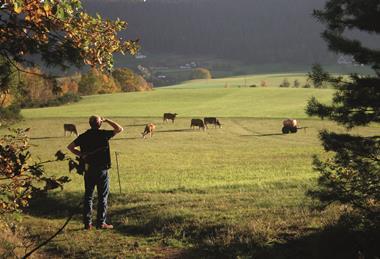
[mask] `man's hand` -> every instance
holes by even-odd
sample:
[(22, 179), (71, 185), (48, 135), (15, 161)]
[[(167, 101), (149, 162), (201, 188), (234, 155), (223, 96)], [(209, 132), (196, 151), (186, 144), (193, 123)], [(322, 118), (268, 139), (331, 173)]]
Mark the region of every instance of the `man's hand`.
[(102, 117), (100, 117), (100, 120), (103, 122), (107, 122), (112, 128), (113, 126), (114, 132), (115, 134), (119, 133), (123, 131), (123, 127), (121, 126), (117, 123), (109, 119)]

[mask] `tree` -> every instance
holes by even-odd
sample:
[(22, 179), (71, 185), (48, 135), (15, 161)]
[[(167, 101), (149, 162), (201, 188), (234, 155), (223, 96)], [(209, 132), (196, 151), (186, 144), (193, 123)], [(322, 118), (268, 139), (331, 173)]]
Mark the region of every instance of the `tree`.
[(95, 69), (91, 69), (87, 74), (82, 75), (80, 82), (79, 80), (78, 88), (78, 92), (82, 95), (86, 95), (99, 94), (116, 92), (120, 90), (119, 87), (112, 77), (103, 73), (102, 72)]
[(300, 83), (298, 79), (295, 79), (293, 83), (293, 87), (297, 88), (300, 87), (301, 84)]
[(57, 161), (66, 159), (64, 154), (57, 152), (55, 160), (37, 162), (33, 162), (30, 151), (29, 139), (26, 134), (28, 130), (16, 129), (18, 130), (12, 130), (11, 134), (2, 136), (0, 139), (0, 194), (0, 214), (12, 212), (16, 211), (23, 207), (28, 206), (29, 202), (33, 195), (46, 192), (58, 188), (62, 188), (64, 183), (66, 183), (70, 181), (69, 177), (63, 176), (57, 178), (45, 175), (43, 163)]
[[(360, 30), (376, 37), (380, 32), (380, 17), (379, 0), (358, 1), (354, 0), (329, 0), (322, 10), (315, 10), (314, 15), (327, 27), (322, 35), (331, 50), (340, 53), (353, 56), (356, 61), (372, 68), (374, 73), (370, 75), (352, 74), (349, 79), (328, 77), (323, 79), (335, 86), (336, 90), (331, 105), (320, 104), (316, 98), (312, 98), (308, 103), (307, 110), (308, 115), (314, 115), (323, 118), (328, 118), (343, 125), (348, 129), (359, 126), (380, 122), (380, 51), (366, 46), (363, 42), (349, 37), (349, 32), (353, 30)], [(314, 165), (316, 169), (320, 173), (319, 182), (319, 188), (308, 193), (312, 196), (319, 199), (324, 206), (336, 202), (347, 205), (364, 218), (373, 223), (380, 222), (380, 135), (366, 136), (334, 133), (325, 130), (319, 133), (324, 149), (332, 153), (332, 157), (324, 161), (315, 158)]]
[(211, 73), (208, 69), (204, 68), (195, 68), (192, 72), (190, 76), (190, 79), (211, 79), (212, 77)]
[(30, 64), (32, 55), (38, 55), (45, 64), (66, 67), (73, 64), (80, 66), (84, 63), (102, 69), (111, 69), (113, 64), (113, 59), (112, 54), (116, 52), (135, 54), (137, 50), (137, 42), (129, 40), (125, 41), (118, 38), (117, 33), (125, 29), (127, 25), (126, 21), (117, 20), (115, 21), (103, 20), (100, 15), (93, 17), (83, 11), (79, 0), (51, 0), (47, 1), (33, 0), (0, 0), (0, 43), (2, 47), (0, 53), (4, 56), (11, 62), (11, 59), (17, 62)]
[(64, 69), (73, 65), (79, 67), (85, 64), (100, 70), (110, 70), (113, 66), (113, 54), (119, 52), (123, 54), (128, 53), (134, 55), (138, 49), (137, 40), (124, 40), (118, 37), (118, 33), (126, 29), (127, 23), (118, 19), (115, 21), (105, 20), (99, 15), (93, 17), (83, 11), (80, 0), (0, 0), (0, 57), (1, 69), (0, 93), (3, 97), (10, 92), (11, 87), (8, 81), (17, 72), (22, 71), (48, 77), (34, 71), (27, 71), (23, 67), (33, 66), (36, 62), (45, 64), (47, 66), (57, 66)]
[(328, 81), (330, 77), (329, 73), (325, 72), (320, 64), (314, 64), (312, 67), (312, 71), (308, 73), (308, 78), (313, 84), (315, 88), (322, 88), (324, 87), (326, 82)]
[(290, 87), (290, 83), (288, 79), (286, 78), (285, 77), (280, 85), (280, 87)]
[(118, 68), (118, 69), (113, 70), (112, 75), (121, 87), (122, 91), (127, 92), (144, 91), (151, 90), (152, 88), (151, 84), (150, 84), (141, 76), (135, 73), (131, 70), (127, 68)]
[(38, 75), (38, 74), (42, 74), (42, 71), (36, 67), (32, 68), (27, 68), (25, 73), (21, 73), (21, 81), (22, 89), (19, 90), (23, 92), (23, 95), (19, 99), (23, 107), (31, 106), (45, 103), (55, 98), (55, 94), (53, 92), (53, 83), (52, 81)]

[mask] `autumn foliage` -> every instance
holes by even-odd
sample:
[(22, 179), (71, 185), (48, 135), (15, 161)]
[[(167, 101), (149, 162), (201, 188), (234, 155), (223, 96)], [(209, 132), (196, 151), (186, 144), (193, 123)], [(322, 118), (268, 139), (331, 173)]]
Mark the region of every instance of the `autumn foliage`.
[(152, 90), (152, 85), (145, 80), (142, 76), (135, 73), (131, 70), (127, 68), (118, 68), (118, 69), (113, 70), (112, 75), (117, 82), (119, 84), (122, 91), (126, 92), (147, 91)]
[(113, 53), (117, 52), (135, 54), (138, 47), (136, 41), (129, 40), (125, 41), (118, 37), (118, 32), (127, 28), (127, 23), (118, 19), (116, 21), (104, 20), (98, 15), (95, 17), (83, 12), (80, 0), (51, 0), (47, 1), (33, 0), (0, 0), (0, 11), (1, 15), (0, 24), (0, 36), (1, 54), (11, 60), (22, 63), (26, 63), (31, 55), (39, 55), (46, 64), (64, 66), (68, 64), (80, 65), (84, 63), (102, 70), (112, 68), (113, 64)]
[(65, 158), (61, 156), (54, 160), (39, 162), (33, 162), (31, 154), (29, 150), (30, 146), (27, 134), (28, 129), (17, 129), (11, 131), (11, 134), (0, 137), (0, 214), (7, 212), (11, 212), (19, 210), (20, 208), (28, 206), (30, 200), (34, 194), (47, 192), (47, 191), (58, 188), (62, 188), (64, 183), (70, 181), (69, 177), (65, 176), (57, 178), (47, 175), (44, 170), (43, 163), (50, 162), (57, 160), (62, 160)]

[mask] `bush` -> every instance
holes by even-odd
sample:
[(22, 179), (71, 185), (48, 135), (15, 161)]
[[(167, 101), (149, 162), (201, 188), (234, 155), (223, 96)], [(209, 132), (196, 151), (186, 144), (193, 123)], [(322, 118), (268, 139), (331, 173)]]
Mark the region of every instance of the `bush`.
[(20, 104), (26, 103), (30, 104), (35, 103), (45, 103), (50, 100), (55, 98), (55, 94), (53, 92), (53, 87), (54, 85), (52, 80), (49, 80), (37, 74), (42, 74), (41, 70), (37, 68), (30, 68), (26, 70), (30, 73), (22, 73), (22, 79), (21, 77), (22, 85), (21, 89), (22, 94), (19, 100)]
[(308, 83), (307, 83), (301, 87), (305, 88), (311, 88), (311, 85)]
[(208, 69), (204, 68), (195, 68), (190, 75), (190, 79), (210, 79), (212, 78), (211, 73)]
[(79, 86), (77, 82), (73, 79), (72, 78), (68, 78), (66, 79), (65, 79), (60, 82), (60, 87), (62, 95), (63, 94), (70, 93), (74, 93), (74, 94), (78, 93), (78, 90)]
[(300, 83), (298, 79), (295, 79), (293, 83), (293, 87), (297, 88), (300, 87)]
[(117, 82), (119, 84), (122, 91), (127, 92), (143, 91), (147, 91), (152, 89), (152, 85), (147, 82), (143, 77), (135, 73), (131, 70), (127, 68), (118, 68), (113, 71), (112, 75)]
[(91, 69), (87, 74), (83, 75), (78, 85), (78, 93), (82, 95), (102, 94), (107, 93), (111, 93), (116, 92), (120, 90), (119, 86), (112, 77), (107, 75), (100, 72), (95, 69)]
[(280, 85), (280, 87), (290, 87), (290, 83), (286, 77)]
[[(0, 178), (3, 180), (0, 186), (0, 214), (9, 213), (20, 210), (20, 208), (28, 206), (33, 194), (40, 193), (44, 193), (57, 188), (63, 188), (63, 184), (68, 182), (71, 180), (66, 176), (62, 176), (58, 178), (46, 175), (43, 164), (50, 161), (34, 162), (31, 156), (29, 141), (29, 139), (26, 134), (27, 130), (17, 129), (15, 130), (11, 130), (11, 133), (0, 138), (0, 157), (2, 158), (0, 162)], [(63, 153), (55, 160), (65, 160), (65, 155)]]
[(22, 117), (20, 113), (21, 110), (19, 105), (13, 104), (7, 107), (0, 107), (0, 127), (2, 123), (3, 124), (8, 124), (15, 121), (20, 120)]

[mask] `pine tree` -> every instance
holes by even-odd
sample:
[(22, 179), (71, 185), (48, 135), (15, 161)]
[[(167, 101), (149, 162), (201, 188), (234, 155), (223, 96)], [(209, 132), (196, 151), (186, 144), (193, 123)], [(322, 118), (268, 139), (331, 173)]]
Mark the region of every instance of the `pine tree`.
[[(351, 38), (349, 32), (353, 30), (359, 30), (375, 37), (380, 33), (380, 2), (376, 0), (359, 1), (355, 0), (328, 0), (323, 9), (314, 11), (314, 16), (327, 27), (322, 36), (328, 44), (329, 49), (335, 52), (352, 56), (356, 62), (366, 65), (372, 69), (373, 73), (365, 75), (361, 74), (351, 74), (349, 79), (340, 77), (336, 78), (329, 77), (325, 79), (336, 88), (331, 105), (322, 104), (313, 97), (309, 102), (307, 108), (308, 115), (323, 118), (328, 118), (350, 129), (357, 126), (362, 126), (380, 123), (380, 50), (368, 48), (361, 40)], [(319, 133), (324, 149), (334, 154), (331, 158), (324, 161), (315, 158), (314, 165), (320, 174), (318, 189), (308, 192), (312, 196), (319, 199), (324, 206), (336, 202), (347, 205), (369, 222), (379, 224), (380, 215), (380, 135), (368, 136), (335, 133), (325, 130)]]

